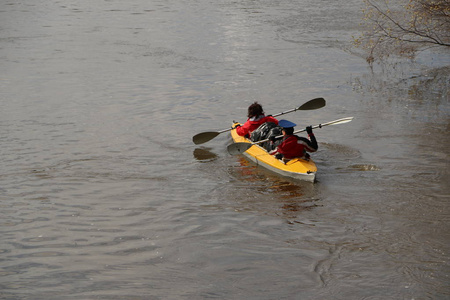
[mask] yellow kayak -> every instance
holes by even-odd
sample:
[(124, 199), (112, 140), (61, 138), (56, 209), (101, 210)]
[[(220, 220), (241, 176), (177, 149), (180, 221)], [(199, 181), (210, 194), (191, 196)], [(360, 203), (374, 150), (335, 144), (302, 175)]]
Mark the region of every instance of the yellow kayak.
[[(296, 158), (285, 163), (271, 155), (262, 147), (257, 144), (253, 144), (249, 149), (242, 153), (248, 158), (257, 164), (266, 168), (283, 176), (291, 177), (296, 179), (314, 182), (317, 169), (315, 163), (311, 159), (307, 160)], [(252, 143), (250, 140), (237, 134), (235, 129), (231, 130), (231, 135), (235, 143)], [(236, 122), (233, 127), (238, 124)]]

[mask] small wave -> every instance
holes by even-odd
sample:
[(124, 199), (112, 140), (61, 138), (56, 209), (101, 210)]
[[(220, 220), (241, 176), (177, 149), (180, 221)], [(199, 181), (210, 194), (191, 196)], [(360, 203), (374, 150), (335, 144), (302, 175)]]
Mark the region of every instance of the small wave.
[[(329, 158), (333, 158), (335, 159), (340, 157), (343, 156), (346, 158), (357, 158), (361, 156), (361, 155), (360, 151), (351, 147), (345, 145), (332, 143), (319, 143), (319, 146), (324, 148), (327, 149), (327, 156), (329, 156)], [(320, 147), (319, 150), (320, 152)]]
[(349, 168), (354, 170), (361, 171), (378, 171), (381, 169), (377, 166), (372, 164), (353, 164), (355, 165), (350, 165)]

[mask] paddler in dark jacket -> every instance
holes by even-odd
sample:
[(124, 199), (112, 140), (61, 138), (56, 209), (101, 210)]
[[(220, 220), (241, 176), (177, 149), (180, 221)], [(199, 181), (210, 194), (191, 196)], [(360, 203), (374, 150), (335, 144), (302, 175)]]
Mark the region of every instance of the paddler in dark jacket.
[[(314, 152), (318, 150), (318, 145), (312, 130), (311, 126), (306, 127), (306, 132), (308, 133), (309, 139), (303, 137), (299, 137), (293, 134), (296, 124), (292, 122), (285, 120), (280, 120), (279, 125), (282, 129), (283, 137), (280, 144), (269, 154), (274, 155), (279, 159), (283, 159), (285, 162), (291, 159), (296, 158), (309, 159), (309, 154), (306, 152)], [(273, 143), (276, 137), (272, 137), (271, 140)]]
[(256, 129), (264, 123), (268, 122), (272, 122), (278, 125), (278, 120), (271, 116), (265, 116), (262, 106), (259, 103), (255, 102), (248, 107), (248, 120), (242, 125), (236, 125), (236, 133), (240, 136), (244, 136), (248, 137), (250, 133)]

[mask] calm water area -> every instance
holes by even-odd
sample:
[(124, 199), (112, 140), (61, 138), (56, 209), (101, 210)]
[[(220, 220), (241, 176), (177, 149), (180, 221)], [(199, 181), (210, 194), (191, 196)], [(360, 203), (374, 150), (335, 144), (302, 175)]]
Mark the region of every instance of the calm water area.
[[(0, 11), (0, 299), (339, 299), (450, 299), (450, 152), (449, 55), (436, 50), (420, 53), (414, 61), (399, 59), (370, 68), (358, 50), (352, 48), (352, 37), (360, 34), (362, 0), (240, 0), (78, 0), (1, 0)], [(317, 182), (309, 183), (283, 178), (225, 150), (232, 140), (227, 132), (200, 146), (191, 140), (196, 133), (229, 129), (233, 120), (245, 122), (247, 107), (254, 101), (260, 102), (268, 115), (286, 111), (317, 97), (326, 98), (327, 106), (313, 111), (300, 111), (282, 116), (302, 127), (353, 116), (351, 123), (315, 129), (320, 150), (312, 155), (318, 167)]]

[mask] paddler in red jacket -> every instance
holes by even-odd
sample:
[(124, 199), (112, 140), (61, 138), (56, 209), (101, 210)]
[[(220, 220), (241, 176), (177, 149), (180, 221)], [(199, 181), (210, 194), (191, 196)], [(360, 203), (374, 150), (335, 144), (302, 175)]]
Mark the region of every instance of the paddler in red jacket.
[[(310, 141), (306, 138), (297, 136), (293, 134), (294, 130), (295, 123), (285, 120), (280, 120), (278, 125), (284, 129), (282, 129), (283, 137), (280, 144), (269, 154), (274, 155), (279, 159), (282, 159), (286, 162), (294, 158), (309, 159), (309, 154), (306, 152), (314, 152), (318, 150), (318, 145), (312, 130), (311, 126), (306, 127), (306, 131), (308, 134)], [(274, 138), (270, 139), (273, 143)]]
[(256, 129), (264, 123), (268, 122), (272, 122), (278, 125), (278, 120), (271, 116), (265, 116), (262, 106), (259, 103), (255, 102), (248, 107), (248, 120), (242, 125), (236, 125), (236, 133), (240, 136), (244, 136), (248, 137), (252, 131)]

